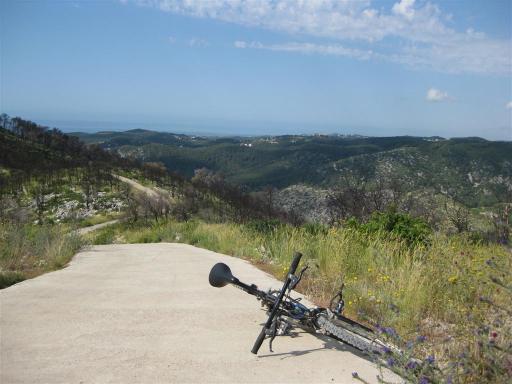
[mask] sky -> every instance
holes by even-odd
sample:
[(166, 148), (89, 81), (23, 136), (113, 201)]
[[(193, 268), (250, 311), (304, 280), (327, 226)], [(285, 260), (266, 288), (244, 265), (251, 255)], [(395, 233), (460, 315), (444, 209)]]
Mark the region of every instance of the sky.
[(389, 136), (401, 135), (454, 137), (478, 136), (493, 140), (512, 140), (512, 2), (508, 0), (457, 0), (448, 1), (396, 0), (392, 1), (348, 0), (208, 0), (23, 1), (1, 0), (0, 5), (0, 112), (18, 116), (67, 131), (119, 130), (141, 128), (179, 132), (225, 135), (259, 135), (331, 133)]

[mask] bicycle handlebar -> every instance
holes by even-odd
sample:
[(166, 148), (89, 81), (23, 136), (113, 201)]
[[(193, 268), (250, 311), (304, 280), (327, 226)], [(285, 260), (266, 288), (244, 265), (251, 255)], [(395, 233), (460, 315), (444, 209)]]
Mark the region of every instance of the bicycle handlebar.
[(293, 260), (290, 266), (290, 268), (288, 273), (290, 274), (294, 274), (300, 262), (302, 255), (301, 253), (297, 252), (295, 252)]
[(279, 309), (281, 302), (286, 291), (291, 282), (291, 277), (295, 272), (301, 260), (302, 254), (296, 251), (287, 276), (282, 288), (269, 316), (266, 322), (256, 340), (251, 351), (251, 352), (256, 355), (263, 342), (265, 338), (266, 332), (271, 327), (273, 320)]

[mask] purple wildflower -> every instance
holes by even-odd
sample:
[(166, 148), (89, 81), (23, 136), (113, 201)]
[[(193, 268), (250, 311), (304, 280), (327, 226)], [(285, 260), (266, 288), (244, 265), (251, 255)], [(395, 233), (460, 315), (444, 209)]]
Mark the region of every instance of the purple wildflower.
[(407, 364), (406, 365), (406, 369), (411, 370), (413, 370), (417, 368), (418, 367), (418, 363), (417, 362), (413, 360), (409, 360)]
[(420, 343), (424, 342), (426, 339), (426, 337), (422, 335), (421, 335), (417, 337), (416, 341)]
[(358, 378), (359, 377), (358, 373), (354, 371), (353, 373), (352, 371), (352, 377), (354, 378)]
[(397, 337), (398, 336), (396, 330), (390, 327), (384, 327), (382, 332), (389, 336), (393, 337)]
[(382, 350), (385, 354), (391, 354), (391, 349), (389, 347), (385, 346), (384, 346)]
[(395, 360), (392, 358), (387, 359), (387, 362), (386, 362), (389, 367), (391, 367), (395, 365)]
[(428, 384), (431, 382), (424, 376), (422, 376), (419, 381), (419, 384)]
[(428, 364), (433, 364), (435, 361), (435, 357), (433, 355), (429, 355), (425, 360)]

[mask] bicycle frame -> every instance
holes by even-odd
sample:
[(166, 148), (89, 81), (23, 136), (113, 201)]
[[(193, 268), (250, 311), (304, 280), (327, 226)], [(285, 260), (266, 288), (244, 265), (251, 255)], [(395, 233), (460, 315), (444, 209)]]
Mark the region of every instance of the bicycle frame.
[(299, 277), (294, 275), (302, 257), (302, 253), (296, 252), (281, 290), (265, 292), (260, 290), (253, 284), (249, 285), (242, 282), (233, 276), (228, 266), (222, 263), (217, 263), (212, 269), (209, 276), (210, 284), (215, 287), (221, 287), (230, 284), (248, 293), (257, 297), (266, 306), (269, 313), (267, 320), (256, 340), (251, 351), (254, 355), (257, 353), (267, 335), (271, 335), (272, 341), (276, 334), (276, 326), (272, 327), (275, 319), (283, 315), (291, 319), (299, 322), (299, 326), (305, 327), (311, 330), (315, 330), (319, 328), (315, 323), (315, 314), (326, 309), (320, 308), (316, 308), (312, 310), (308, 308), (289, 296), (289, 291), (298, 284), (305, 269), (304, 268)]

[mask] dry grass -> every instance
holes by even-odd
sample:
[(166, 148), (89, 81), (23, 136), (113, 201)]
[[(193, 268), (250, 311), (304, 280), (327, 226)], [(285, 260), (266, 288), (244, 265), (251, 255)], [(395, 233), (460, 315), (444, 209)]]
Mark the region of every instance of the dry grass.
[(43, 273), (61, 268), (66, 265), (75, 253), (84, 245), (84, 241), (81, 237), (62, 226), (48, 226), (0, 224), (0, 288), (6, 287), (24, 279), (34, 277)]

